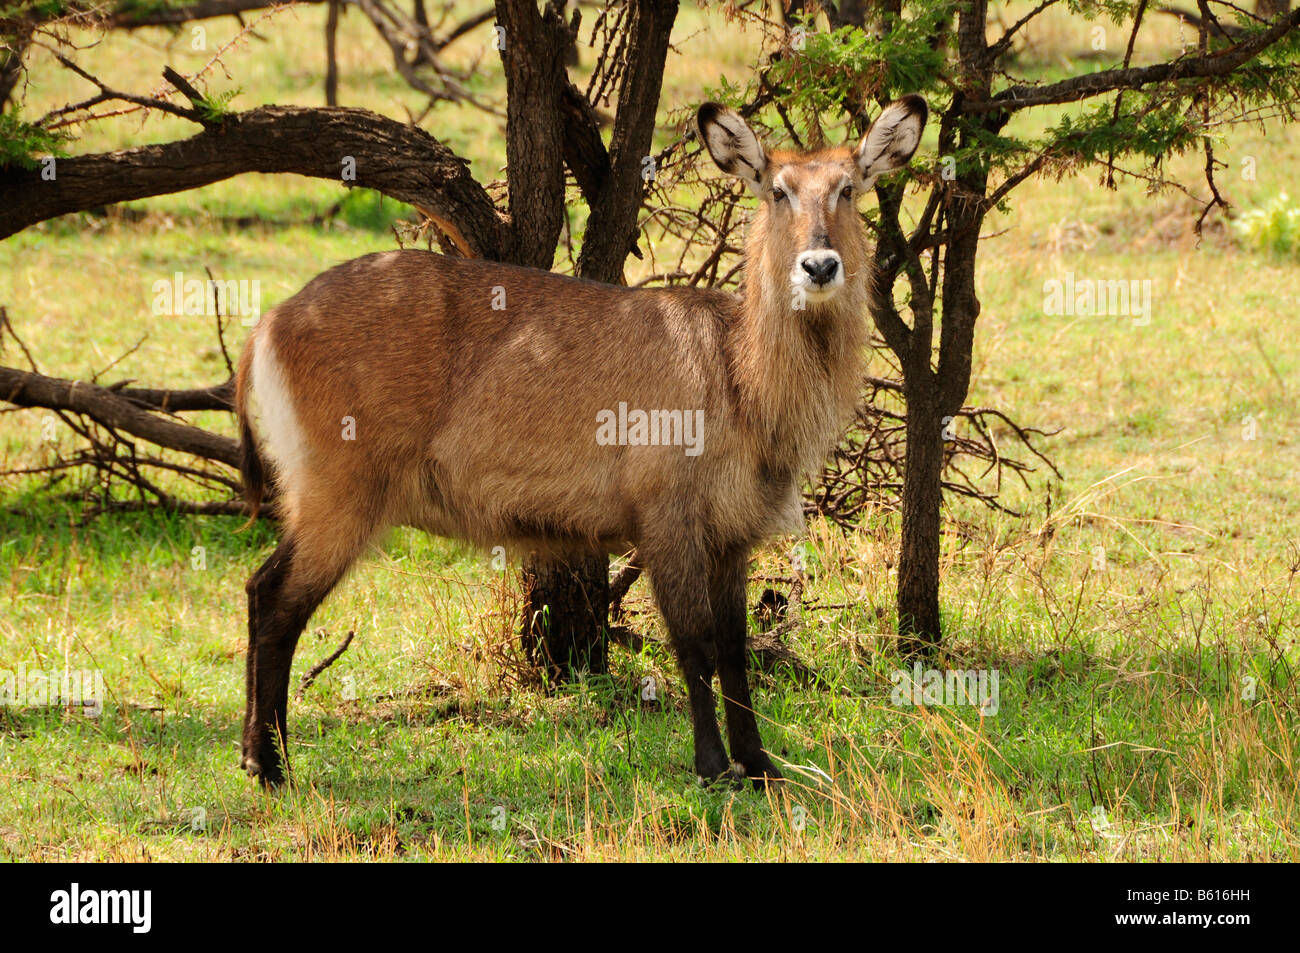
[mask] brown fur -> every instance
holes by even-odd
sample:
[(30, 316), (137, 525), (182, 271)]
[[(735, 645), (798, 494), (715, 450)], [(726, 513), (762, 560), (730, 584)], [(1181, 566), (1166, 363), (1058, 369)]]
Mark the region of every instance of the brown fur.
[[(261, 453), (254, 443), (249, 393), (262, 387), (253, 368), (258, 350), (270, 346), (284, 379), (303, 449), (297, 455), (269, 446), (285, 542), (250, 582), (250, 641), (244, 764), (264, 780), (279, 781), (289, 666), (298, 635), (316, 605), (384, 527), (402, 524), (488, 546), (617, 552), (635, 544), (644, 559), (690, 689), (699, 773), (712, 777), (727, 770), (709, 686), (715, 666), (722, 678), (733, 756), (754, 779), (780, 777), (761, 747), (744, 680), (745, 571), (749, 549), (767, 536), (797, 528), (799, 480), (822, 460), (858, 400), (865, 353), (869, 254), (856, 201), (842, 200), (829, 212), (829, 194), (854, 167), (854, 152), (841, 148), (808, 155), (770, 155), (763, 181), (784, 180), (800, 203), (762, 202), (745, 245), (747, 283), (743, 298), (708, 289), (628, 289), (503, 264), (403, 250), (370, 255), (332, 268), (262, 318), (241, 356), (236, 392), (249, 505), (256, 514), (264, 483)], [(624, 402), (629, 409), (704, 410), (702, 453), (690, 457), (681, 446), (607, 446), (596, 443), (597, 415)], [(834, 248), (842, 257), (846, 284), (833, 298), (797, 311), (788, 289), (791, 264), (802, 248)], [(355, 440), (343, 440), (344, 417), (355, 421)], [(504, 310), (491, 307), (504, 290)]]

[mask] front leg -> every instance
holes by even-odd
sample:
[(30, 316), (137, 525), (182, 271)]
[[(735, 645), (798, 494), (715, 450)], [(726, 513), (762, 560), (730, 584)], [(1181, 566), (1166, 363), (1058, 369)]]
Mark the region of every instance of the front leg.
[(706, 784), (729, 777), (731, 768), (717, 723), (714, 694), (711, 685), (714, 669), (712, 646), (712, 617), (707, 586), (707, 562), (696, 546), (681, 546), (680, 539), (690, 537), (683, 534), (677, 537), (678, 544), (658, 552), (643, 545), (645, 561), (656, 601), (667, 624), (670, 638), (686, 684), (692, 716), (696, 772)]
[(748, 567), (748, 551), (741, 546), (727, 551), (717, 563), (710, 580), (710, 592), (715, 625), (714, 632), (719, 677), (724, 701), (731, 754), (757, 788), (762, 788), (767, 781), (780, 781), (783, 777), (764, 749), (754, 714), (747, 677), (747, 646), (746, 586)]

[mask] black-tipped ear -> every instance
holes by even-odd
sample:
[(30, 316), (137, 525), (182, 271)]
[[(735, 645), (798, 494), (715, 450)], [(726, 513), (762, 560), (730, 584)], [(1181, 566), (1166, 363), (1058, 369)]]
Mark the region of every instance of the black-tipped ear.
[(756, 135), (740, 115), (733, 110), (718, 103), (709, 102), (702, 105), (697, 112), (696, 123), (699, 136), (718, 168), (725, 173), (742, 179), (757, 194), (760, 188), (767, 161), (763, 148)]
[(872, 125), (855, 150), (854, 157), (862, 179), (862, 188), (870, 187), (878, 176), (902, 167), (909, 162), (919, 145), (928, 114), (928, 105), (920, 95), (909, 94), (888, 105)]
[(702, 128), (707, 124), (717, 121), (718, 117), (722, 114), (730, 110), (720, 103), (710, 101), (700, 105), (698, 109), (696, 118), (697, 130)]
[(928, 120), (928, 105), (926, 100), (918, 94), (908, 94), (895, 101), (891, 106), (907, 110), (918, 119), (922, 128)]

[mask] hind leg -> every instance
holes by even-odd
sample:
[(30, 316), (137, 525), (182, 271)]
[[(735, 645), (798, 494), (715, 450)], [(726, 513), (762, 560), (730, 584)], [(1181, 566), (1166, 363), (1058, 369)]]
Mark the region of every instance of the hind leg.
[(715, 626), (714, 633), (719, 679), (724, 702), (731, 758), (743, 767), (745, 775), (759, 788), (768, 780), (779, 780), (783, 777), (764, 750), (753, 710), (747, 677), (746, 620), (746, 586), (748, 554), (744, 548), (735, 548), (725, 552), (714, 568), (710, 581), (710, 594)]
[(282, 783), (287, 764), (282, 762), (281, 751), (287, 743), (287, 699), (293, 656), (301, 633), (313, 613), (371, 539), (377, 526), (336, 516), (328, 519), (299, 519), (290, 527), (277, 549), (247, 583), (249, 606), (249, 651), (246, 673), (246, 705), (241, 765), (266, 786)]
[(715, 664), (712, 640), (712, 616), (707, 585), (707, 562), (694, 547), (679, 544), (672, 550), (659, 556), (652, 550), (644, 554), (655, 599), (667, 624), (671, 641), (686, 683), (691, 710), (694, 740), (694, 761), (697, 774), (708, 783), (730, 774), (730, 763), (723, 744), (716, 717), (714, 696), (711, 685)]
[(241, 766), (256, 773), (251, 766), (257, 763), (248, 746), (253, 736), (252, 726), (257, 723), (255, 700), (257, 680), (257, 634), (262, 625), (258, 620), (263, 614), (262, 605), (273, 606), (290, 563), (293, 546), (287, 536), (279, 544), (273, 553), (248, 580), (245, 587), (248, 598), (248, 642), (246, 658), (245, 709), (243, 725)]

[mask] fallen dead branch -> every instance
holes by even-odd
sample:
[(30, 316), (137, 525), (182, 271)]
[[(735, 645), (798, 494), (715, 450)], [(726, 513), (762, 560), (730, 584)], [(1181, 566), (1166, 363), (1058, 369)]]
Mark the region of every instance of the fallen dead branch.
[[(83, 442), (70, 452), (59, 449), (54, 429), (43, 422), (39, 439), (49, 450), (40, 463), (4, 471), (4, 475), (47, 475), (53, 485), (72, 472), (89, 470), (95, 477), (80, 495), (92, 501), (91, 515), (111, 510), (159, 508), (174, 512), (208, 515), (245, 513), (237, 474), (239, 450), (237, 440), (185, 423), (175, 415), (182, 410), (231, 410), (234, 383), (230, 380), (210, 387), (178, 390), (130, 387), (131, 380), (103, 387), (94, 374), (90, 381), (65, 379), (41, 373), (30, 352), (9, 321), (7, 311), (0, 306), (0, 344), (8, 336), (24, 354), (31, 370), (0, 366), (0, 399), (18, 408), (40, 408), (50, 411), (48, 424), (60, 421)], [(227, 500), (191, 501), (177, 498), (159, 486), (151, 472), (172, 473), (206, 490), (226, 494)], [(113, 490), (121, 485), (135, 489), (136, 499), (126, 499)], [(191, 460), (162, 454), (155, 448), (187, 455)]]
[(337, 661), (349, 647), (354, 637), (354, 630), (349, 630), (338, 648), (330, 655), (313, 666), (308, 672), (303, 675), (295, 694), (296, 700), (301, 700), (305, 692), (323, 672)]

